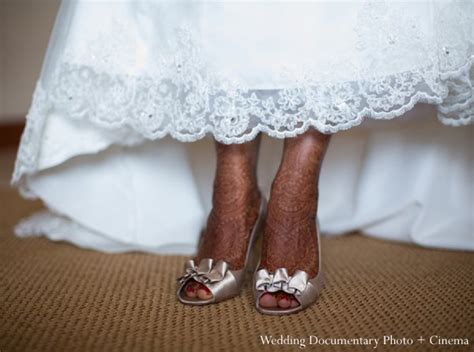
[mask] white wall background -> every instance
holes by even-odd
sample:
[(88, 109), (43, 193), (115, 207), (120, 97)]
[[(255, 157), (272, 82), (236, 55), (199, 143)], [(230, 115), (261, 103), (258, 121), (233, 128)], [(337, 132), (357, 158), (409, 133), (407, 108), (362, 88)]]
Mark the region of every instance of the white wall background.
[(28, 110), (35, 83), (40, 71), (49, 37), (59, 5), (60, 0), (0, 0), (0, 123), (6, 123), (23, 119)]

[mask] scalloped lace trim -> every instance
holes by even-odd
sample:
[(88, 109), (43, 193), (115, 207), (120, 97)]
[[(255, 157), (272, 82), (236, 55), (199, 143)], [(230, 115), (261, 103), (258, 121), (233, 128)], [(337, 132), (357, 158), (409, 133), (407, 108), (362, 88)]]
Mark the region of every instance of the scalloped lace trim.
[(49, 90), (43, 88), (42, 82), (38, 80), (20, 147), (16, 168), (12, 182), (16, 183), (22, 174), (34, 172), (41, 139), (41, 133), (47, 114), (53, 107), (73, 119), (85, 119), (100, 126), (112, 129), (130, 127), (146, 138), (155, 139), (170, 135), (183, 142), (195, 141), (210, 133), (218, 140), (224, 143), (242, 143), (251, 140), (260, 132), (279, 138), (293, 137), (313, 127), (324, 133), (333, 133), (359, 125), (367, 117), (377, 119), (390, 119), (401, 115), (413, 108), (417, 102), (438, 104), (438, 118), (446, 125), (458, 126), (472, 123), (474, 116), (472, 57), (469, 62), (455, 72), (451, 72), (447, 79), (442, 79), (440, 73), (432, 68), (424, 68), (379, 79), (375, 78), (356, 82), (321, 83), (271, 91), (240, 89), (234, 86), (226, 89), (221, 85), (216, 85), (196, 74), (184, 73), (176, 80), (158, 79), (152, 76), (134, 77), (111, 76), (105, 73), (97, 73), (89, 67), (65, 63), (59, 66)]
[(254, 90), (242, 88), (236, 83), (200, 74), (201, 67), (187, 62), (187, 67), (178, 63), (174, 73), (130, 77), (97, 72), (90, 67), (66, 63), (61, 64), (54, 76), (52, 89), (46, 90), (39, 81), (37, 91), (40, 103), (39, 110), (54, 106), (72, 119), (85, 119), (105, 128), (115, 128), (130, 127), (148, 139), (161, 138), (168, 134), (183, 142), (195, 141), (210, 133), (217, 140), (224, 143), (242, 143), (253, 139), (258, 132), (264, 132), (273, 137), (280, 138), (292, 137), (305, 131), (311, 126), (324, 133), (334, 133), (359, 125), (365, 117), (377, 119), (389, 119), (403, 114), (419, 102), (439, 104), (438, 117), (443, 123), (451, 125), (464, 125), (472, 122), (473, 95), (472, 58), (444, 80), (439, 68), (431, 66), (383, 77), (371, 77), (352, 82), (313, 82), (308, 79), (294, 82), (294, 87), (271, 90)]

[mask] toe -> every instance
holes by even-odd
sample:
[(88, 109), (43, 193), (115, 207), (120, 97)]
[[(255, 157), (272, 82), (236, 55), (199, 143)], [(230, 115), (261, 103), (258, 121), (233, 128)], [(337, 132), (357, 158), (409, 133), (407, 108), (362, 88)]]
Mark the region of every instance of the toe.
[(186, 296), (190, 298), (196, 298), (197, 296), (197, 281), (196, 283), (193, 279), (192, 281), (189, 281), (185, 286), (184, 291)]
[(299, 306), (299, 302), (294, 298), (291, 300), (291, 308), (295, 308)]
[(273, 294), (269, 293), (265, 293), (260, 297), (259, 302), (260, 306), (264, 307), (265, 308), (273, 308), (277, 307), (277, 300), (275, 296)]
[(203, 300), (207, 300), (211, 298), (212, 298), (212, 294), (210, 290), (206, 286), (201, 284), (197, 290), (197, 295), (199, 299)]
[(291, 307), (291, 303), (292, 299), (291, 296), (285, 293), (281, 293), (278, 298), (278, 307), (283, 309), (287, 309)]

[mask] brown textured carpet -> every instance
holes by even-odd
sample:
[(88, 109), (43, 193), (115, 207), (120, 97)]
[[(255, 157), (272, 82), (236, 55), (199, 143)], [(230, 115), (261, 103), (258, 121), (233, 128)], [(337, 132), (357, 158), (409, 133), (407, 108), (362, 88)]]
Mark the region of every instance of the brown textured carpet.
[[(428, 338), (432, 335), (468, 338), (471, 346), (431, 346), (426, 340), (421, 346), (415, 339), (413, 345), (396, 348), (381, 344), (376, 350), (427, 351), (473, 351), (474, 321), (473, 277), (474, 257), (472, 253), (427, 249), (377, 240), (355, 235), (322, 240), (323, 266), (326, 273), (326, 286), (319, 303), (299, 314), (285, 317), (261, 316), (254, 309), (248, 284), (240, 297), (217, 305), (201, 307), (190, 307), (179, 304), (175, 298), (175, 278), (180, 274), (184, 256), (160, 256), (137, 253), (111, 255), (80, 249), (64, 243), (54, 243), (42, 238), (19, 239), (13, 236), (12, 227), (18, 220), (41, 205), (21, 200), (15, 191), (0, 187), (0, 351), (221, 351), (300, 350), (296, 345), (262, 345), (260, 335), (287, 336), (306, 339), (310, 335), (327, 338), (353, 337), (382, 338), (385, 334), (398, 338)], [(330, 351), (373, 350), (373, 346), (333, 346), (321, 348)], [(307, 345), (307, 349), (321, 349), (319, 345)]]

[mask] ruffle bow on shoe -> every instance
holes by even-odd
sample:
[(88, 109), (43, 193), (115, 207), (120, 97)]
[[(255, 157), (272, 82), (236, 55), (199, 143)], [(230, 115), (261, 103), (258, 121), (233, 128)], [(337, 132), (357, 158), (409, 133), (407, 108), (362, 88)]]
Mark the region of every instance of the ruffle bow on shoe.
[(193, 259), (189, 260), (185, 263), (185, 270), (186, 274), (177, 279), (182, 284), (186, 282), (191, 279), (193, 279), (203, 284), (214, 283), (223, 280), (229, 268), (228, 263), (222, 260), (217, 261), (215, 265), (213, 266), (214, 259), (210, 258), (203, 258), (200, 262), (198, 267)]
[(265, 269), (257, 270), (255, 281), (257, 291), (275, 292), (282, 291), (295, 296), (302, 294), (306, 288), (308, 283), (309, 277), (306, 272), (298, 270), (293, 276), (289, 276), (286, 268), (279, 268), (272, 274)]

